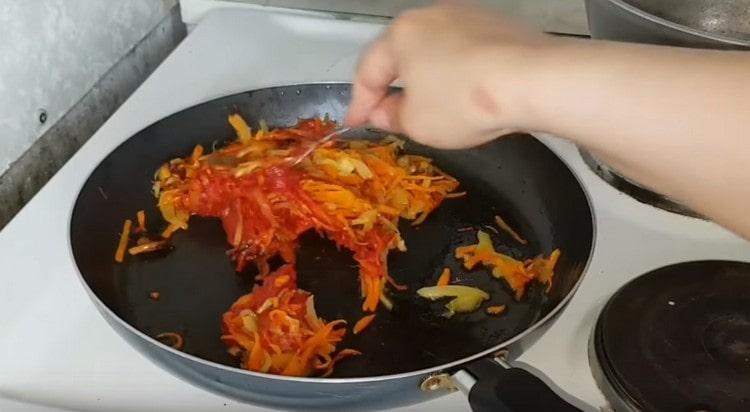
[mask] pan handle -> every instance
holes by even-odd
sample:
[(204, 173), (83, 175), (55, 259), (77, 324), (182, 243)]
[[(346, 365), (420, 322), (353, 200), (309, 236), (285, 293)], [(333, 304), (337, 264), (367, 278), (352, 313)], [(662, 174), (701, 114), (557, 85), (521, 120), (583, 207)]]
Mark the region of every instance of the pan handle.
[(557, 394), (541, 379), (524, 369), (511, 367), (503, 358), (483, 358), (468, 365), (462, 370), (453, 375), (452, 379), (458, 388), (468, 395), (468, 399), (473, 412), (529, 412), (544, 411), (567, 412), (580, 412), (581, 410), (566, 401)]

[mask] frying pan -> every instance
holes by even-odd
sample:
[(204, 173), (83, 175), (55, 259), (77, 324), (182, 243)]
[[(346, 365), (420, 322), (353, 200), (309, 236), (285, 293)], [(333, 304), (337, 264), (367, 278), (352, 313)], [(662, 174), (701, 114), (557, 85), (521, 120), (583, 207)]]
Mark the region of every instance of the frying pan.
[[(222, 313), (239, 297), (252, 290), (254, 272), (236, 273), (225, 252), (229, 248), (218, 220), (191, 218), (190, 229), (174, 234), (172, 251), (126, 258), (122, 265), (112, 261), (122, 222), (143, 208), (151, 231), (164, 227), (151, 192), (153, 173), (165, 160), (189, 154), (196, 143), (211, 148), (235, 137), (226, 119), (229, 113), (239, 113), (254, 127), (264, 118), (271, 127), (291, 126), (300, 118), (327, 115), (338, 121), (343, 120), (350, 97), (350, 84), (307, 84), (261, 89), (224, 97), (192, 107), (156, 122), (120, 145), (95, 168), (81, 189), (71, 216), (70, 235), (72, 252), (84, 287), (105, 319), (127, 341), (155, 363), (197, 386), (246, 402), (288, 409), (367, 409), (399, 406), (432, 398), (451, 388), (450, 375), (459, 371), (477, 381), (469, 397), (475, 409), (520, 399), (521, 405), (543, 407), (545, 401), (563, 403), (553, 392), (531, 387), (540, 381), (517, 369), (505, 369), (489, 358), (549, 319), (565, 305), (577, 287), (592, 252), (593, 218), (587, 195), (566, 165), (541, 143), (529, 135), (515, 135), (471, 150), (439, 151), (409, 142), (404, 151), (431, 156), (440, 168), (457, 178), (468, 196), (445, 201), (421, 226), (400, 225), (409, 250), (390, 254), (388, 263), (393, 278), (409, 287), (408, 291), (391, 293), (396, 307), (391, 311), (379, 307), (377, 321), (361, 335), (348, 334), (338, 348), (352, 347), (364, 354), (338, 363), (332, 378), (293, 378), (241, 371), (219, 338)], [(476, 230), (490, 231), (494, 215), (500, 215), (529, 241), (523, 246), (504, 233), (491, 233), (497, 249), (517, 258), (528, 258), (560, 248), (562, 253), (551, 290), (545, 294), (542, 286), (533, 283), (522, 300), (515, 301), (506, 285), (483, 270), (465, 271), (453, 257), (454, 247), (476, 242)], [(339, 250), (330, 242), (310, 233), (302, 236), (298, 257), (299, 286), (314, 293), (318, 314), (326, 319), (346, 319), (351, 323), (362, 316), (356, 266), (349, 252)], [(489, 305), (507, 304), (506, 314), (490, 317), (481, 310), (447, 319), (440, 316), (444, 302), (430, 302), (415, 296), (417, 288), (435, 283), (443, 267), (452, 267), (457, 283), (479, 287), (492, 295)], [(163, 332), (179, 332), (184, 338), (184, 350), (178, 351), (153, 338)], [(148, 298), (153, 290), (161, 293), (158, 302)]]

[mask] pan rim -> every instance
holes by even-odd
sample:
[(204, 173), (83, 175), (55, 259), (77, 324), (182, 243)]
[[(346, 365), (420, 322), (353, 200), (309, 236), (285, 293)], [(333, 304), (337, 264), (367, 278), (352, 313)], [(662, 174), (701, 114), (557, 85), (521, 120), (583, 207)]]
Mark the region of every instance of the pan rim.
[[(116, 147), (105, 154), (89, 171), (77, 190), (75, 200), (69, 205), (67, 222), (68, 236), (67, 249), (78, 279), (94, 305), (105, 321), (113, 320), (134, 336), (160, 349), (191, 362), (195, 362), (207, 367), (217, 368), (226, 372), (258, 378), (292, 382), (322, 384), (352, 384), (394, 380), (432, 374), (437, 372), (454, 369), (478, 359), (489, 356), (527, 336), (561, 312), (574, 296), (588, 272), (597, 244), (597, 220), (590, 193), (579, 176), (565, 159), (560, 156), (547, 144), (532, 134), (526, 133), (536, 140), (557, 157), (577, 182), (582, 191), (591, 216), (591, 247), (578, 279), (563, 299), (545, 315), (520, 333), (485, 350), (457, 360), (435, 366), (412, 371), (393, 374), (364, 377), (336, 378), (304, 377), (294, 377), (261, 373), (247, 370), (207, 360), (171, 347), (146, 334), (124, 320), (107, 306), (90, 286), (81, 272), (73, 252), (71, 227), (75, 207), (84, 187), (101, 163), (110, 155), (136, 135), (169, 117), (194, 107), (235, 95), (283, 87), (299, 87), (319, 85), (350, 86), (351, 82), (341, 81), (320, 81), (316, 82), (305, 82), (287, 83), (228, 93), (185, 106), (164, 116), (141, 128), (136, 132), (120, 142)], [(157, 361), (151, 361), (164, 369)], [(143, 354), (136, 348), (139, 354)], [(104, 315), (105, 311), (109, 318)]]
[[(746, 47), (750, 46), (750, 40), (745, 40), (731, 37), (702, 30), (671, 21), (661, 17), (657, 16), (628, 3), (623, 0), (603, 0), (621, 8), (625, 11), (652, 22), (673, 29), (696, 36), (700, 38), (715, 41), (727, 45), (742, 46)], [(596, 0), (588, 0), (591, 1), (598, 1)]]

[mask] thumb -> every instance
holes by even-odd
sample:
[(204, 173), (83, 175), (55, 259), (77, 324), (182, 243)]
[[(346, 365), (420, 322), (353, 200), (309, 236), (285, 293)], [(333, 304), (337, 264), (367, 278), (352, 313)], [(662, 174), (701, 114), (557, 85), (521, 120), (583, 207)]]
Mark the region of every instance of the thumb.
[(389, 95), (380, 101), (380, 102), (372, 111), (369, 116), (369, 122), (376, 128), (396, 133), (403, 133), (404, 131), (401, 122), (401, 115), (404, 102), (404, 96), (402, 92), (397, 92)]

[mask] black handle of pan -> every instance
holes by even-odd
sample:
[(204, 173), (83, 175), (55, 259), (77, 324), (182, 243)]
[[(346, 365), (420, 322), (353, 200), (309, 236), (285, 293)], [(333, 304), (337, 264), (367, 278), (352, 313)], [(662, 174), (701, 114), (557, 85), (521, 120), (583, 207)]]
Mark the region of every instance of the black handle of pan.
[(561, 412), (580, 412), (581, 410), (566, 401), (555, 392), (541, 379), (525, 369), (511, 367), (500, 360), (485, 358), (466, 366), (466, 370), (476, 381), (470, 389), (468, 395), (468, 399), (473, 412), (536, 412), (540, 411)]

